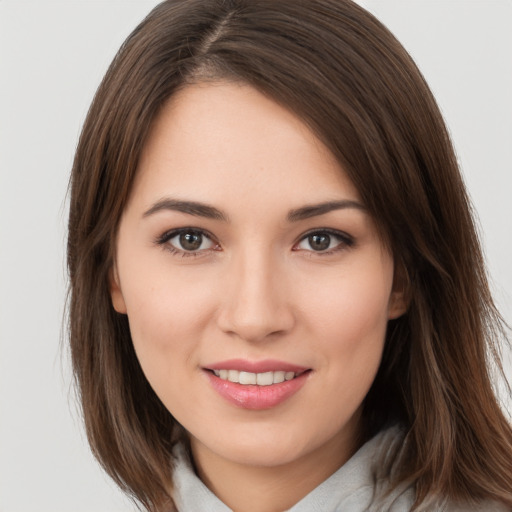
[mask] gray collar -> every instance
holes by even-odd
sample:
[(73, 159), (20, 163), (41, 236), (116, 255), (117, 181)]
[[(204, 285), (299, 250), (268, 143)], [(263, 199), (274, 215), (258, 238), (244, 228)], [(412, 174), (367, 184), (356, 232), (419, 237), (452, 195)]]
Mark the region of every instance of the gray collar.
[[(403, 438), (402, 432), (395, 426), (381, 432), (361, 447), (354, 456), (326, 480), (286, 512), (365, 512), (377, 510), (409, 511), (414, 501), (414, 494), (411, 489), (400, 489), (385, 498), (386, 504), (379, 498), (381, 485), (378, 480), (376, 466), (390, 447)], [(233, 512), (211, 492), (196, 475), (183, 446), (179, 445), (175, 450), (176, 459), (173, 476), (175, 491), (174, 497), (179, 512)]]

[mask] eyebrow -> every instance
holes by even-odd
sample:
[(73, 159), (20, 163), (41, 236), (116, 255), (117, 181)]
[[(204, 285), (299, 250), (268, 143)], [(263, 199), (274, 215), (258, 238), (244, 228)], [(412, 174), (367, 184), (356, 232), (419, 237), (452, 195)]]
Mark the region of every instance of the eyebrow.
[(290, 222), (294, 222), (299, 221), (313, 217), (322, 215), (335, 210), (346, 209), (350, 208), (366, 211), (366, 209), (364, 205), (356, 201), (350, 200), (339, 200), (337, 201), (330, 201), (317, 204), (309, 205), (296, 209), (290, 211), (287, 216), (287, 220)]
[[(143, 217), (147, 217), (161, 211), (167, 210), (176, 211), (195, 216), (228, 222), (229, 218), (224, 212), (214, 207), (200, 202), (165, 198), (158, 201), (146, 211), (144, 212)], [(288, 211), (287, 220), (290, 222), (295, 222), (325, 214), (335, 210), (346, 209), (350, 208), (365, 211), (366, 209), (363, 204), (352, 200), (339, 200), (335, 201), (330, 201), (309, 205)]]
[(169, 198), (165, 198), (158, 201), (142, 215), (144, 218), (164, 210), (169, 210), (176, 211), (195, 216), (224, 221), (228, 221), (228, 218), (226, 214), (214, 207), (203, 203), (192, 201), (180, 200)]

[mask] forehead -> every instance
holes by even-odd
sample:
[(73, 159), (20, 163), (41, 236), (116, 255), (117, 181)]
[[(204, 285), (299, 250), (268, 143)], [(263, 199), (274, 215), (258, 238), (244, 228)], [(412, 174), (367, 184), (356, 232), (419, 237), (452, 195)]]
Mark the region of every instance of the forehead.
[(133, 194), (145, 201), (155, 200), (155, 195), (194, 195), (193, 199), (221, 203), (234, 198), (258, 198), (262, 202), (290, 199), (303, 203), (343, 198), (358, 199), (357, 191), (335, 158), (306, 125), (294, 114), (248, 85), (220, 82), (188, 86), (177, 93), (164, 105), (152, 128), (141, 156)]

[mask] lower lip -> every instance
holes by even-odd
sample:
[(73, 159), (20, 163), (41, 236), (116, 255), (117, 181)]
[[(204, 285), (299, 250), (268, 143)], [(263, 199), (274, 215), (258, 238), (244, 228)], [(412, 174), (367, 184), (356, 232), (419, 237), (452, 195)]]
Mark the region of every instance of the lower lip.
[(260, 410), (269, 409), (281, 404), (301, 389), (309, 375), (309, 371), (303, 373), (299, 376), (284, 382), (267, 386), (249, 385), (244, 385), (221, 379), (208, 370), (207, 375), (214, 390), (231, 403), (241, 408), (255, 410)]

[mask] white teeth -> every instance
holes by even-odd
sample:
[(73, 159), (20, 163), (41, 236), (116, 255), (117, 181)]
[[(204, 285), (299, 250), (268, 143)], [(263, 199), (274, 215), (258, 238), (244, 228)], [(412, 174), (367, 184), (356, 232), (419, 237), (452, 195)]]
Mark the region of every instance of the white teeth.
[(271, 372), (260, 373), (256, 374), (257, 380), (257, 384), (261, 386), (265, 386), (272, 385), (273, 383), (273, 372), (269, 371)]
[(279, 383), (284, 382), (285, 378), (285, 372), (283, 371), (276, 371), (278, 372), (274, 372), (274, 383)]
[(220, 369), (222, 370), (212, 370), (215, 375), (223, 380), (227, 380), (234, 383), (239, 383), (243, 385), (252, 385), (267, 386), (280, 383), (291, 380), (297, 375), (293, 372), (277, 371), (272, 371), (261, 373), (256, 373), (234, 370)]
[(239, 378), (240, 372), (236, 370), (228, 370), (228, 375), (227, 380), (234, 383), (239, 383)]
[(252, 384), (252, 385), (256, 384), (257, 380), (257, 376), (255, 373), (251, 373), (243, 371), (241, 371), (239, 375), (239, 383), (242, 384), (247, 385)]

